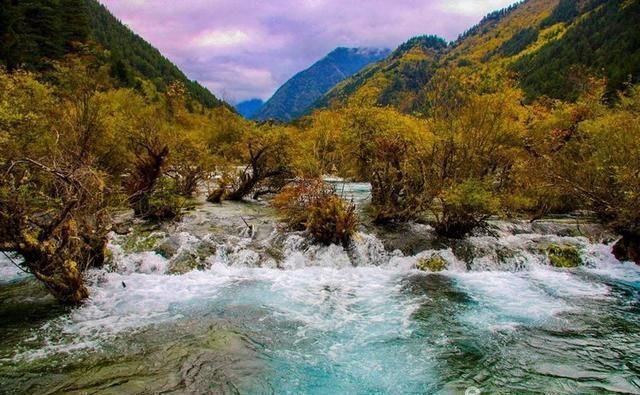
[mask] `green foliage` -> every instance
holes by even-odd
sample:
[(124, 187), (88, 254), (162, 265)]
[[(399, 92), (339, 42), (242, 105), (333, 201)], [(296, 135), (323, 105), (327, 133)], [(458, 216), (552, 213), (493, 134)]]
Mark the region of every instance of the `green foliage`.
[(538, 38), (538, 31), (533, 28), (526, 28), (519, 31), (513, 35), (513, 37), (504, 43), (498, 48), (497, 53), (505, 57), (510, 57), (515, 55), (519, 53), (525, 49), (531, 44), (535, 42)]
[(448, 44), (445, 40), (440, 37), (433, 35), (426, 35), (414, 37), (402, 44), (395, 50), (391, 56), (392, 59), (396, 59), (408, 52), (416, 49), (427, 50), (441, 51), (447, 48)]
[[(623, 237), (620, 246), (632, 255), (620, 254), (620, 256), (636, 256), (640, 231), (640, 176), (638, 170), (640, 166), (640, 130), (639, 126), (640, 106), (640, 93), (637, 87), (630, 87), (626, 93), (620, 96), (615, 107), (608, 108), (602, 104), (601, 98), (604, 91), (603, 87), (590, 89), (592, 94), (583, 96), (574, 104), (558, 103), (549, 110), (542, 106), (538, 111), (541, 119), (530, 126), (529, 167), (539, 169), (532, 175), (523, 177), (529, 186), (524, 190), (536, 188), (551, 192), (550, 201), (562, 201), (567, 209), (590, 209), (608, 226)], [(559, 212), (557, 206), (549, 211)]]
[(123, 86), (134, 87), (136, 77), (146, 79), (154, 83), (158, 91), (164, 92), (169, 85), (175, 81), (179, 81), (185, 85), (191, 97), (199, 103), (207, 107), (222, 106), (222, 102), (195, 81), (191, 81), (172, 63), (162, 55), (159, 51), (133, 32), (114, 17), (105, 7), (95, 0), (83, 0), (86, 4), (88, 11), (88, 17), (92, 29), (90, 37), (99, 44), (110, 51), (113, 65), (113, 75), (119, 79)]
[(64, 303), (77, 304), (89, 295), (81, 274), (89, 267), (103, 265), (105, 258), (106, 236), (110, 226), (109, 207), (118, 198), (104, 183), (104, 176), (90, 156), (82, 154), (83, 148), (91, 144), (79, 144), (95, 131), (82, 122), (84, 132), (82, 139), (75, 126), (67, 123), (70, 110), (78, 110), (77, 103), (53, 95), (51, 88), (37, 81), (31, 73), (18, 72), (10, 75), (0, 69), (0, 135), (4, 138), (3, 149), (0, 153), (0, 171), (4, 175), (0, 179), (0, 251), (15, 252), (23, 257), (23, 267), (41, 281), (54, 296)]
[(566, 23), (570, 22), (579, 15), (578, 4), (578, 0), (560, 0), (559, 4), (552, 12), (550, 16), (543, 20), (541, 24), (542, 27), (548, 27), (553, 25), (557, 23)]
[(186, 199), (181, 195), (176, 183), (173, 179), (166, 177), (162, 177), (154, 187), (147, 199), (146, 207), (142, 214), (143, 218), (153, 221), (165, 221), (178, 219), (181, 215), (186, 206)]
[(95, 0), (44, 0), (20, 1), (2, 0), (0, 12), (0, 64), (11, 70), (17, 69), (42, 70), (50, 68), (51, 60), (58, 60), (66, 55), (86, 51), (86, 45), (92, 46), (96, 43), (109, 51), (107, 55), (111, 69), (111, 76), (125, 87), (137, 87), (141, 78), (154, 82), (157, 90), (162, 92), (174, 81), (182, 82), (188, 89), (191, 99), (207, 107), (218, 106), (224, 104), (197, 82), (191, 81), (156, 49), (134, 33), (112, 16), (107, 9)]
[(0, 64), (12, 71), (19, 67), (39, 70), (47, 66), (47, 59), (57, 59), (70, 51), (74, 51), (77, 45), (87, 40), (89, 32), (89, 24), (86, 14), (85, 0), (59, 0), (17, 1), (3, 0), (0, 9)]
[[(141, 217), (153, 220), (175, 219), (186, 205), (184, 195), (191, 195), (202, 180), (205, 172), (210, 170), (216, 154), (207, 146), (205, 136), (210, 130), (217, 134), (221, 113), (215, 110), (190, 113), (184, 89), (178, 84), (171, 84), (164, 95), (152, 89), (145, 90), (154, 100), (128, 89), (118, 89), (109, 74), (109, 67), (104, 58), (84, 52), (52, 63), (46, 74), (33, 74), (19, 70), (9, 73), (0, 68), (0, 139), (3, 148), (0, 155), (0, 250), (22, 255), (24, 268), (42, 282), (56, 298), (65, 303), (79, 303), (89, 295), (82, 276), (87, 268), (105, 263), (107, 234), (110, 230), (112, 209), (121, 209), (128, 203)], [(223, 108), (225, 116), (232, 114)]]
[(454, 238), (461, 238), (467, 235), (476, 228), (482, 226), (485, 220), (491, 216), (498, 213), (499, 207), (499, 201), (493, 193), (482, 183), (476, 180), (467, 180), (448, 189), (442, 192), (439, 198), (442, 206), (440, 213), (436, 213), (436, 219), (434, 223), (434, 227), (439, 235)]
[(264, 126), (262, 130), (254, 129), (247, 134), (242, 144), (245, 148), (242, 158), (247, 167), (237, 173), (226, 199), (238, 201), (251, 194), (256, 198), (264, 194), (276, 193), (285, 186), (291, 176), (289, 149), (292, 144), (286, 128)]
[(525, 1), (519, 1), (505, 8), (491, 12), (482, 18), (480, 22), (476, 25), (459, 36), (457, 41), (458, 43), (471, 36), (486, 33), (489, 29), (511, 13), (519, 8)]
[[(385, 223), (415, 219), (424, 203), (420, 192), (424, 188), (421, 168), (425, 165), (420, 156), (422, 145), (418, 143), (421, 125), (410, 117), (404, 116), (391, 109), (351, 107), (345, 110), (343, 143), (350, 154), (342, 164), (346, 173), (357, 179), (369, 181), (372, 186), (372, 206), (375, 222)], [(428, 140), (421, 142), (427, 144)]]
[[(635, 26), (640, 17), (640, 4), (637, 0), (587, 1), (564, 0), (560, 2), (534, 0), (520, 3), (491, 14), (451, 45), (421, 45), (419, 38), (404, 44), (387, 59), (364, 70), (339, 84), (317, 101), (315, 108), (350, 105), (388, 105), (408, 114), (424, 114), (424, 92), (434, 76), (456, 64), (472, 79), (480, 75), (475, 81), (481, 85), (485, 79), (508, 76), (518, 82), (525, 93), (526, 100), (530, 102), (542, 96), (574, 101), (585, 91), (588, 80), (592, 77), (606, 77), (608, 85), (608, 98), (615, 98), (615, 92), (623, 88), (626, 82), (636, 83), (640, 77), (640, 30)], [(468, 89), (478, 91), (482, 90), (472, 86)]]
[(356, 105), (391, 105), (405, 112), (412, 112), (415, 108), (413, 100), (418, 93), (430, 79), (436, 67), (436, 61), (440, 55), (446, 51), (448, 45), (446, 41), (436, 36), (419, 36), (411, 39), (403, 44), (384, 60), (378, 63), (374, 64), (342, 82), (315, 103), (314, 108), (325, 107), (338, 103), (350, 103)]
[(579, 81), (589, 74), (601, 75), (607, 78), (609, 94), (622, 89), (627, 82), (637, 82), (640, 77), (640, 33), (636, 21), (640, 20), (640, 2), (636, 1), (613, 0), (605, 3), (571, 25), (566, 33), (556, 40), (551, 41), (537, 51), (524, 57), (513, 64), (512, 69), (520, 74), (520, 82), (529, 100), (545, 95), (564, 100), (576, 100), (581, 93)]
[[(619, 104), (612, 110), (593, 111), (580, 122), (567, 141), (553, 156), (553, 174), (564, 184), (570, 186), (602, 219), (608, 223), (620, 234), (640, 235), (640, 161), (640, 89), (634, 87), (619, 99)], [(592, 103), (589, 108), (597, 108)]]

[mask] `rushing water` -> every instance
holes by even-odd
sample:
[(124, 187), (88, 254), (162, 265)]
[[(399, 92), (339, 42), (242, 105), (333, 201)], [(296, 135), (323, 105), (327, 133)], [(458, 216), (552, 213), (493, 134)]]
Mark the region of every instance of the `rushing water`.
[[(640, 393), (640, 270), (636, 265), (616, 261), (607, 245), (522, 224), (497, 223), (494, 234), (469, 238), (466, 255), (445, 247), (407, 254), (384, 247), (382, 237), (361, 232), (351, 249), (312, 246), (298, 234), (284, 234), (273, 229), (273, 215), (265, 206), (225, 204), (221, 207), (203, 206), (172, 228), (136, 231), (142, 236), (114, 236), (111, 245), (114, 267), (90, 273), (91, 300), (77, 310), (58, 307), (35, 282), (22, 274), (4, 257), (0, 258), (0, 329), (0, 393), (307, 393), (311, 394), (372, 393), (463, 393), (472, 386), (485, 393)], [(541, 246), (551, 243), (571, 244), (579, 247), (585, 266), (564, 271), (550, 267)], [(416, 260), (437, 253), (448, 261), (448, 269), (440, 274), (415, 271)], [(350, 184), (344, 193), (362, 201), (366, 188)], [(419, 235), (429, 230), (417, 225), (409, 231)], [(251, 225), (250, 229), (237, 219), (241, 216)]]

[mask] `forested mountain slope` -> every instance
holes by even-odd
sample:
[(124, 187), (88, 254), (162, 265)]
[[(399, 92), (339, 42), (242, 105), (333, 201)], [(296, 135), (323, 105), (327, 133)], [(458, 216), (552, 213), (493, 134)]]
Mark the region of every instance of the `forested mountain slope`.
[[(406, 112), (423, 112), (430, 79), (436, 70), (458, 70), (461, 74), (480, 76), (482, 80), (501, 74), (510, 74), (523, 90), (528, 101), (544, 96), (566, 100), (575, 100), (579, 93), (580, 82), (592, 77), (607, 78), (609, 93), (621, 89), (627, 83), (636, 83), (640, 77), (640, 29), (636, 28), (640, 17), (640, 2), (636, 0), (527, 0), (486, 16), (481, 22), (459, 37), (457, 41), (448, 45), (425, 46), (425, 37), (412, 39), (399, 48), (392, 57), (357, 74), (339, 84), (318, 101), (314, 107), (340, 106), (350, 101), (380, 105), (390, 105)], [(431, 37), (429, 41), (435, 44), (435, 38)]]
[(172, 81), (180, 81), (185, 85), (191, 97), (207, 107), (217, 106), (223, 104), (214, 95), (195, 81), (191, 81), (172, 63), (155, 48), (120, 22), (103, 6), (97, 0), (53, 0), (15, 1), (3, 0), (0, 9), (0, 63), (9, 69), (22, 68), (41, 70), (48, 67), (48, 61), (58, 59), (66, 54), (78, 51), (85, 43), (94, 42), (108, 50), (113, 73), (123, 86), (135, 87), (139, 77), (152, 81), (158, 90), (163, 92)]
[(422, 36), (413, 38), (400, 46), (387, 58), (366, 68), (353, 76), (343, 81), (318, 100), (313, 107), (324, 107), (331, 104), (345, 103), (349, 97), (358, 102), (375, 102), (382, 105), (392, 104), (407, 110), (411, 107), (416, 95), (411, 94), (420, 90), (430, 79), (433, 72), (438, 66), (437, 61), (447, 48), (447, 44), (443, 39), (433, 36)]

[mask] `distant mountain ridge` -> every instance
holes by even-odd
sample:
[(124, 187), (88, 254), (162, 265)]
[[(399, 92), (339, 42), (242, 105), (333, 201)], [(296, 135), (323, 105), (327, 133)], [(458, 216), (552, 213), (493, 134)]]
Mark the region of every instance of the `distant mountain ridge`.
[(238, 112), (239, 114), (248, 119), (250, 119), (256, 115), (260, 111), (264, 104), (263, 100), (259, 99), (250, 99), (236, 104), (234, 107)]
[(283, 121), (289, 121), (306, 113), (316, 100), (338, 83), (356, 73), (369, 64), (382, 60), (390, 54), (390, 49), (362, 48), (351, 48), (339, 47), (307, 69), (297, 74), (280, 87), (272, 97), (266, 102), (262, 108), (253, 118), (257, 120), (264, 120), (273, 119)]

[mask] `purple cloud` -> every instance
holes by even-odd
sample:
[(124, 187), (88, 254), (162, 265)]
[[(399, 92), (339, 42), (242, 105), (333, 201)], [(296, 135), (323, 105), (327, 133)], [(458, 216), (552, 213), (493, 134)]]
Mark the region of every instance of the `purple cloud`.
[(337, 46), (394, 48), (411, 37), (424, 34), (436, 34), (450, 40), (477, 22), (484, 14), (511, 4), (515, 0), (358, 0), (183, 0), (179, 1), (159, 0), (101, 0), (113, 13), (133, 30), (159, 49), (191, 78), (195, 79), (231, 103), (255, 97), (266, 99), (283, 83), (293, 75), (315, 62)]

